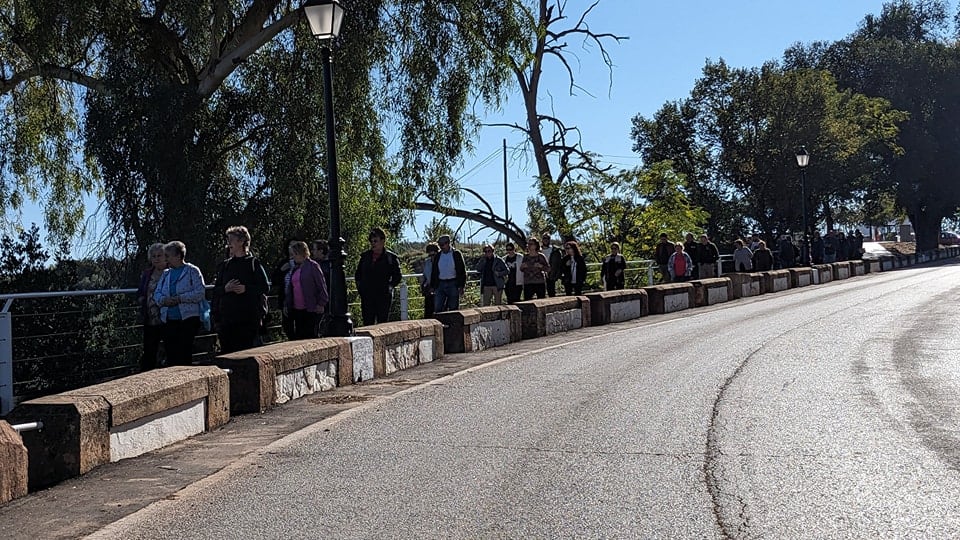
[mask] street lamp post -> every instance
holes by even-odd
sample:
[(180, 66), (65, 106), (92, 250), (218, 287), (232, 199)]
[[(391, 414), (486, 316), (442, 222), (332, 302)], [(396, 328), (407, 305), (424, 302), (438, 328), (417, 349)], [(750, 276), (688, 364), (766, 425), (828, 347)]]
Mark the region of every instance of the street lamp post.
[(801, 199), (802, 221), (804, 249), (805, 253), (803, 263), (806, 266), (812, 266), (812, 256), (810, 249), (809, 232), (807, 226), (807, 219), (805, 193), (805, 172), (809, 162), (809, 156), (804, 146), (801, 146), (796, 155), (797, 163), (801, 173)]
[(331, 323), (327, 334), (334, 336), (348, 336), (353, 334), (353, 324), (348, 308), (346, 292), (345, 260), (346, 256), (341, 230), (339, 187), (337, 168), (332, 81), (331, 41), (338, 36), (344, 13), (344, 9), (338, 0), (311, 0), (303, 6), (304, 14), (308, 20), (313, 36), (321, 40), (324, 87), (324, 104), (326, 131), (327, 169), (329, 211), (331, 280), (330, 303)]

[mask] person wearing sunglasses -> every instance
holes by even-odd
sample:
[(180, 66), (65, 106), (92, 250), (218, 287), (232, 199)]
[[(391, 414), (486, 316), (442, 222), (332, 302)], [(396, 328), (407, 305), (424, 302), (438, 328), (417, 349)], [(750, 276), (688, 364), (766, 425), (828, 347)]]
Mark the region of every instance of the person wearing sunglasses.
[(400, 284), (402, 277), (398, 255), (385, 248), (386, 234), (384, 230), (378, 227), (371, 229), (368, 239), (371, 247), (361, 254), (355, 274), (355, 281), (361, 300), (361, 309), (363, 324), (368, 325), (388, 322), (394, 288)]

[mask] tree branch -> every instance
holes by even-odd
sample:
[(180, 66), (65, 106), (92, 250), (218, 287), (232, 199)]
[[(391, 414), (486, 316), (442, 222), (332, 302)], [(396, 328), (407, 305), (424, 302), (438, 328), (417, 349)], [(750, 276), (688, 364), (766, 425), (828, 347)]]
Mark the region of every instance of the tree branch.
[(0, 94), (4, 94), (12, 90), (21, 83), (30, 79), (38, 77), (47, 77), (77, 84), (99, 93), (110, 93), (109, 87), (100, 80), (72, 69), (50, 64), (41, 64), (17, 73), (7, 79), (0, 79)]

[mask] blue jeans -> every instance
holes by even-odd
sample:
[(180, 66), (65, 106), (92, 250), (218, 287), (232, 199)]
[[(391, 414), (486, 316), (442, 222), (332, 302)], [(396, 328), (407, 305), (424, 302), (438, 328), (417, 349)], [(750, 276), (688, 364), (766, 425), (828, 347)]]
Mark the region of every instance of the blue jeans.
[(435, 291), (435, 312), (453, 311), (459, 309), (459, 291), (456, 280), (440, 280), (437, 288)]

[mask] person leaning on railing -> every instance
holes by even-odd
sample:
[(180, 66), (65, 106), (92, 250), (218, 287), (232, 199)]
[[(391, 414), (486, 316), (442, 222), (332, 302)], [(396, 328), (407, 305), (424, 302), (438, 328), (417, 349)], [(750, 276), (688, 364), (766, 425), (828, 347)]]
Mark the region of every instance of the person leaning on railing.
[(168, 266), (161, 277), (153, 297), (160, 308), (160, 317), (163, 322), (163, 338), (166, 348), (168, 365), (190, 365), (192, 360), (193, 341), (201, 325), (201, 304), (205, 296), (205, 284), (200, 270), (194, 265), (185, 262), (186, 247), (182, 242), (174, 241), (163, 246)]

